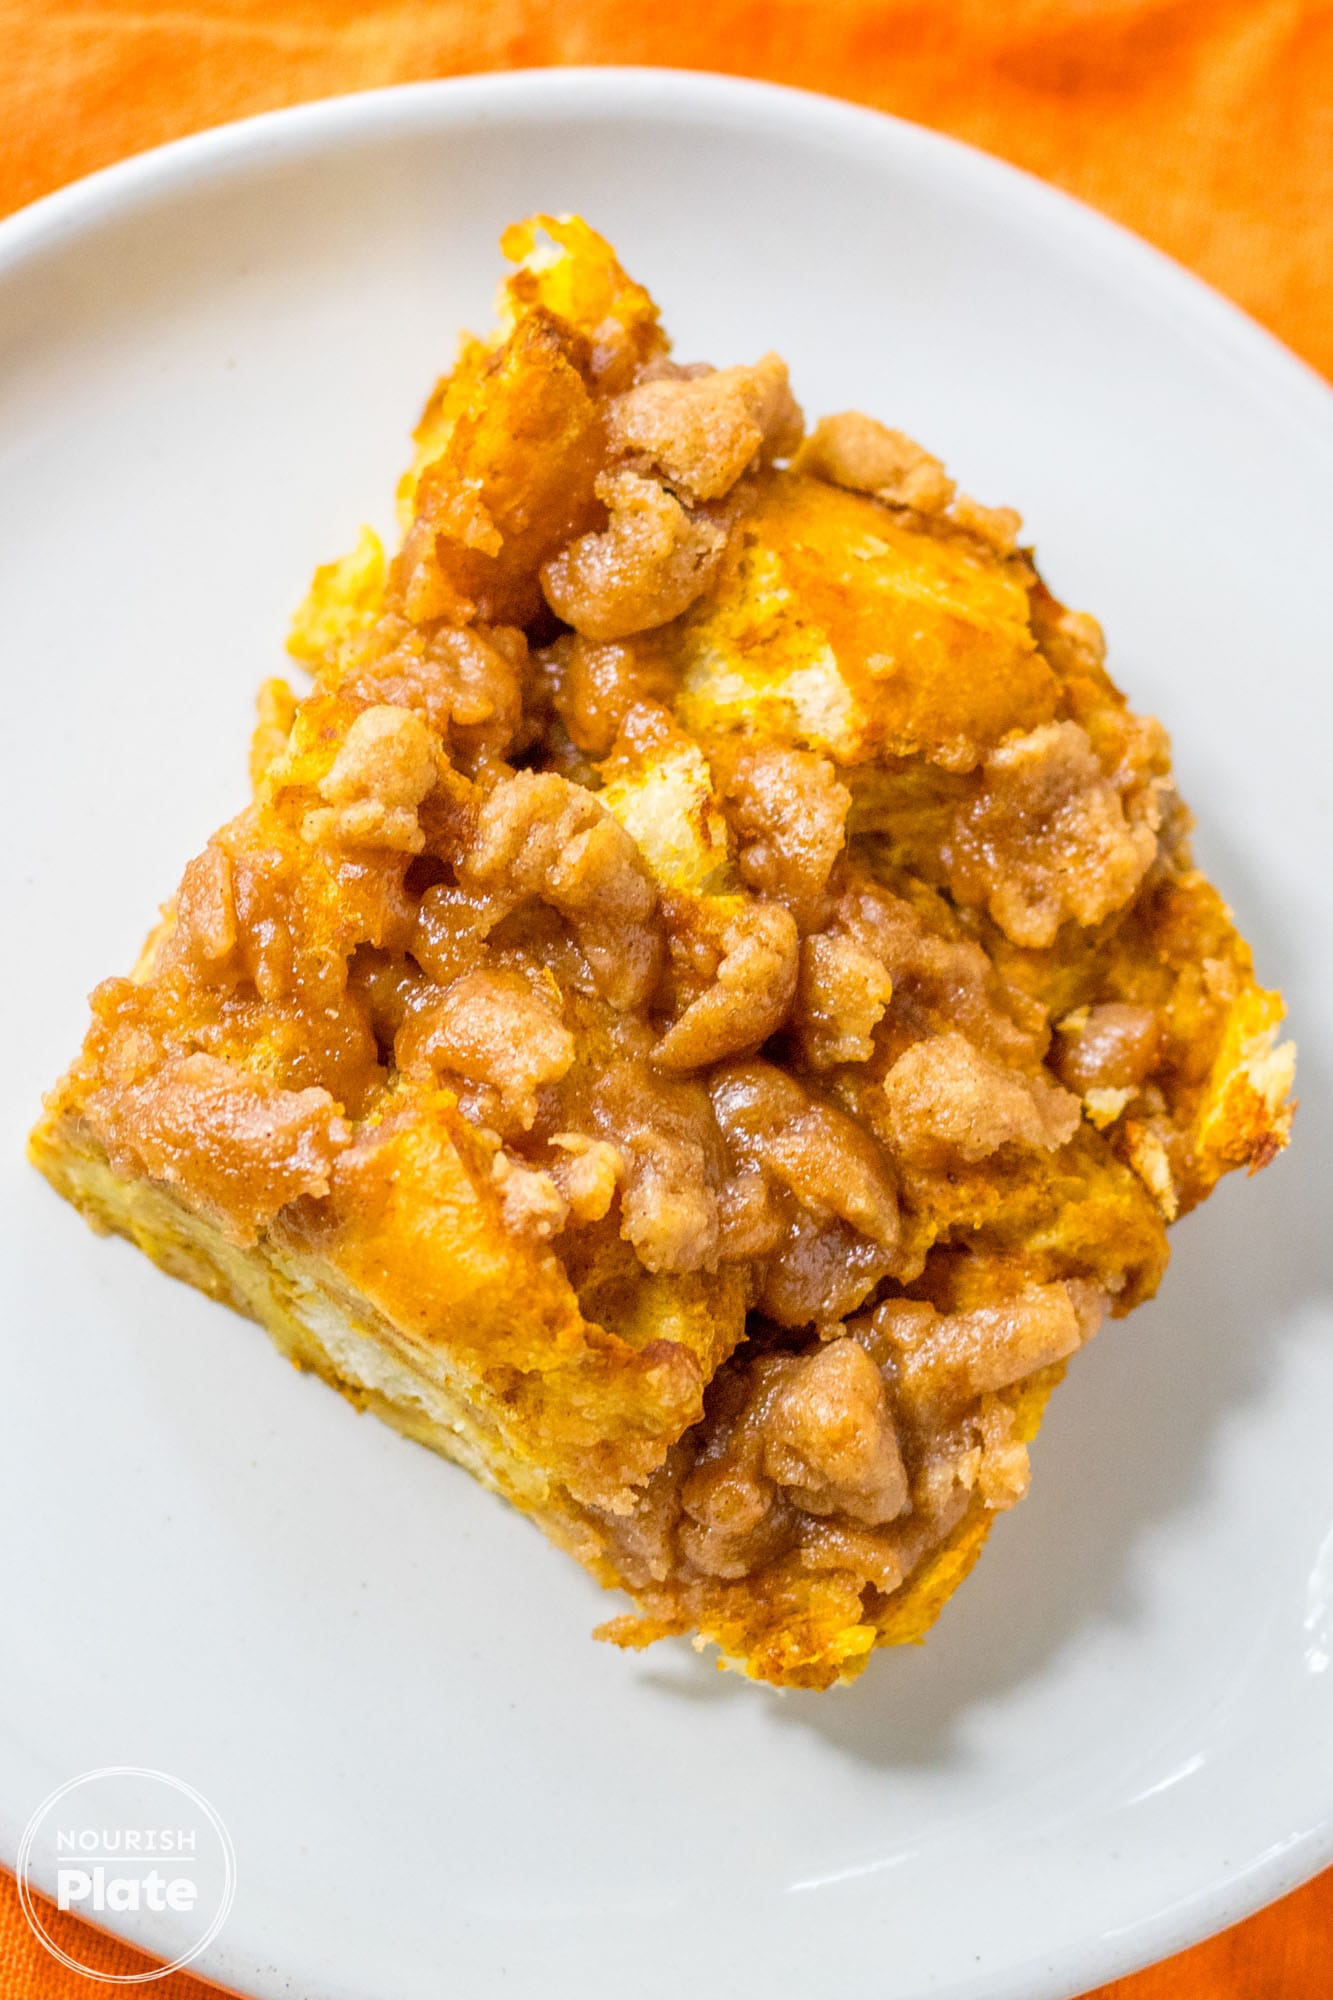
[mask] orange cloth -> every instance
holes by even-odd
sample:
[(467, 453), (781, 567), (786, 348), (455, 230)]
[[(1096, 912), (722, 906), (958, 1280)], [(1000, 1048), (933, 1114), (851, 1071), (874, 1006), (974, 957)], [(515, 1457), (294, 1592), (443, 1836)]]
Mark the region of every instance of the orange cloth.
[(0, 213), (109, 161), (200, 127), (303, 99), (418, 78), (549, 63), (629, 61), (758, 75), (862, 100), (963, 137), (1077, 193), (1193, 266), (1326, 372), (1333, 375), (1333, 325), (1326, 274), (1333, 268), (1333, 9), (1327, 0), (709, 0), (389, 0), (136, 0), (0, 0)]
[[(1333, 321), (1326, 273), (1333, 269), (1333, 9), (1328, 0), (713, 0), (706, 8), (676, 0), (404, 0), (137, 0), (0, 0), (0, 214), (120, 157), (207, 125), (308, 98), (424, 77), (555, 63), (647, 63), (758, 75), (860, 100), (950, 132), (1025, 166), (1118, 218), (1200, 272), (1326, 373), (1333, 374)], [(1333, 1874), (1248, 1924), (1103, 1994), (1105, 2000), (1307, 2000), (1326, 1989), (1333, 1944)], [(9, 1878), (0, 1878), (0, 1990), (8, 2000), (88, 2000), (90, 1982), (61, 1968), (28, 1933)], [(205, 1988), (179, 1973), (151, 1989), (164, 2000), (204, 2000)], [(126, 1971), (144, 1962), (111, 1942), (101, 1947), (105, 1969)]]
[[(1328, 1969), (1333, 1953), (1333, 1870), (1247, 1922), (1145, 1972), (1085, 1995), (1085, 2000), (1315, 2000), (1328, 1992)], [(58, 1964), (34, 1938), (21, 1913), (13, 1878), (0, 1871), (0, 1992), (6, 2000), (92, 2000), (106, 1989)], [(102, 1972), (123, 1974), (148, 1968), (150, 1960), (79, 1925), (79, 1953)], [(217, 1992), (180, 1971), (144, 1988), (151, 2000), (217, 2000)], [(47, 1921), (65, 1922), (46, 1904)], [(55, 1931), (70, 1950), (70, 1933)]]

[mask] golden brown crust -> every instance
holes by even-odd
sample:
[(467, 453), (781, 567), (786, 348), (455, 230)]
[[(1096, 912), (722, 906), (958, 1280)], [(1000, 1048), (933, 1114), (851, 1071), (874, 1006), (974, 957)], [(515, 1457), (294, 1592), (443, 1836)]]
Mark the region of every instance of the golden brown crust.
[(505, 236), (516, 261), (495, 342), (469, 341), (423, 413), (392, 561), (373, 535), (318, 574), (291, 641), (314, 678), (305, 698), (267, 682), (252, 753), (253, 801), (192, 860), (133, 977), (100, 987), (84, 1052), (50, 1100), (33, 1155), (62, 1191), (173, 1270), (262, 1318), (288, 1350), (496, 1483), (641, 1611), (607, 1629), (623, 1643), (695, 1629), (760, 1678), (815, 1688), (855, 1674), (875, 1645), (919, 1637), (1028, 1480), (1027, 1447), (1049, 1388), (1101, 1319), (1151, 1294), (1165, 1265), (1165, 1223), (1235, 1164), (1263, 1165), (1287, 1139), (1291, 1054), (1272, 1045), (1281, 1002), (1260, 988), (1223, 904), (1191, 865), (1164, 733), (1131, 711), (1107, 674), (1100, 630), (1045, 591), (1008, 510), (980, 508), (912, 441), (854, 413), (822, 421), (807, 440), (778, 357), (723, 371), (669, 363), (654, 304), (582, 222), (539, 217)]

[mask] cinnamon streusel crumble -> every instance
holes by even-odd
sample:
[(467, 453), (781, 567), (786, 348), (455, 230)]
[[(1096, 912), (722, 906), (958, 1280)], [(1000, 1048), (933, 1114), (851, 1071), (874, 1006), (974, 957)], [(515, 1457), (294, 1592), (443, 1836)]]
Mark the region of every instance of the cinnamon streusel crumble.
[(264, 685), (248, 805), (191, 862), (133, 974), (98, 987), (85, 1046), (32, 1137), (35, 1162), (95, 1226), (127, 1234), (165, 1269), (262, 1321), (289, 1356), (500, 1490), (637, 1609), (602, 1629), (623, 1645), (693, 1631), (761, 1680), (817, 1688), (855, 1676), (875, 1645), (920, 1637), (1028, 1479), (1028, 1447), (1053, 1384), (1098, 1326), (1152, 1294), (1166, 1265), (1166, 1228), (1234, 1165), (1264, 1166), (1288, 1139), (1293, 1054), (1222, 900), (1193, 866), (1163, 728), (1133, 713), (1108, 675), (1100, 628), (1045, 589), (1013, 513), (967, 500), (932, 455), (867, 416), (843, 413), (807, 429), (777, 355), (722, 369), (673, 362), (653, 302), (585, 223), (543, 217), (509, 230), (500, 333), (467, 341), (421, 417), (392, 558), (373, 534), (317, 575), (290, 640), (312, 686)]

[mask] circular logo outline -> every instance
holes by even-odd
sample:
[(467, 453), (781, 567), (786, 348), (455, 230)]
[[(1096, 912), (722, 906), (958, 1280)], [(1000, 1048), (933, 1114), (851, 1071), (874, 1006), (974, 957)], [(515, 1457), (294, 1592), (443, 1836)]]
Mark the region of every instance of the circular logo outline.
[[(82, 1976), (109, 1984), (128, 1985), (149, 1983), (190, 1965), (218, 1935), (234, 1904), (237, 1882), (237, 1866), (234, 1845), (226, 1825), (210, 1802), (192, 1784), (152, 1767), (114, 1764), (81, 1773), (53, 1790), (31, 1815), (20, 1842), (15, 1867), (20, 1907), (36, 1938), (53, 1957)], [(82, 1964), (63, 1949), (47, 1931), (36, 1908), (28, 1871), (32, 1847), (43, 1820), (59, 1801), (80, 1786), (92, 1780), (128, 1776), (158, 1780), (184, 1795), (200, 1808), (219, 1839), (223, 1857), (224, 1883), (220, 1906), (201, 1937), (188, 1952), (170, 1962), (139, 1972), (110, 1974)], [(115, 1937), (117, 1933), (92, 1925), (104, 1935)]]

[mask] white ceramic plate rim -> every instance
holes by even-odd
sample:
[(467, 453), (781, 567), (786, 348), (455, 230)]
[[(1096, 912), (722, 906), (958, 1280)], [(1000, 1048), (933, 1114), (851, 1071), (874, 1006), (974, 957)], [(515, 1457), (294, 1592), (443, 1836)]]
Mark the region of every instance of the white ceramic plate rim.
[[(214, 128), (124, 160), (49, 195), (0, 223), (0, 278), (14, 279), (27, 263), (154, 203), (267, 160), (275, 164), (322, 154), (345, 139), (392, 131), (479, 127), (501, 117), (564, 120), (574, 113), (622, 112), (631, 99), (646, 113), (721, 116), (741, 129), (770, 133), (799, 123), (806, 133), (854, 143), (867, 159), (926, 159), (933, 175), (999, 215), (1024, 211), (1043, 228), (1058, 255), (1076, 263), (1091, 260), (1171, 314), (1179, 331), (1243, 367), (1272, 414), (1319, 436), (1333, 453), (1333, 400), (1321, 378), (1234, 305), (1132, 233), (1049, 185), (963, 143), (873, 110), (781, 86), (700, 72), (618, 67), (568, 68), (487, 74), (410, 84), (307, 103)], [(1190, 1946), (1285, 1894), (1333, 1862), (1332, 1815), (1278, 1853), (1253, 1857), (1180, 1906), (1148, 1914), (1117, 1939), (1096, 1936), (1048, 1967), (1046, 1978), (1024, 1979), (1023, 2000), (1080, 1992)], [(996, 1995), (1019, 1992), (1002, 1978)]]

